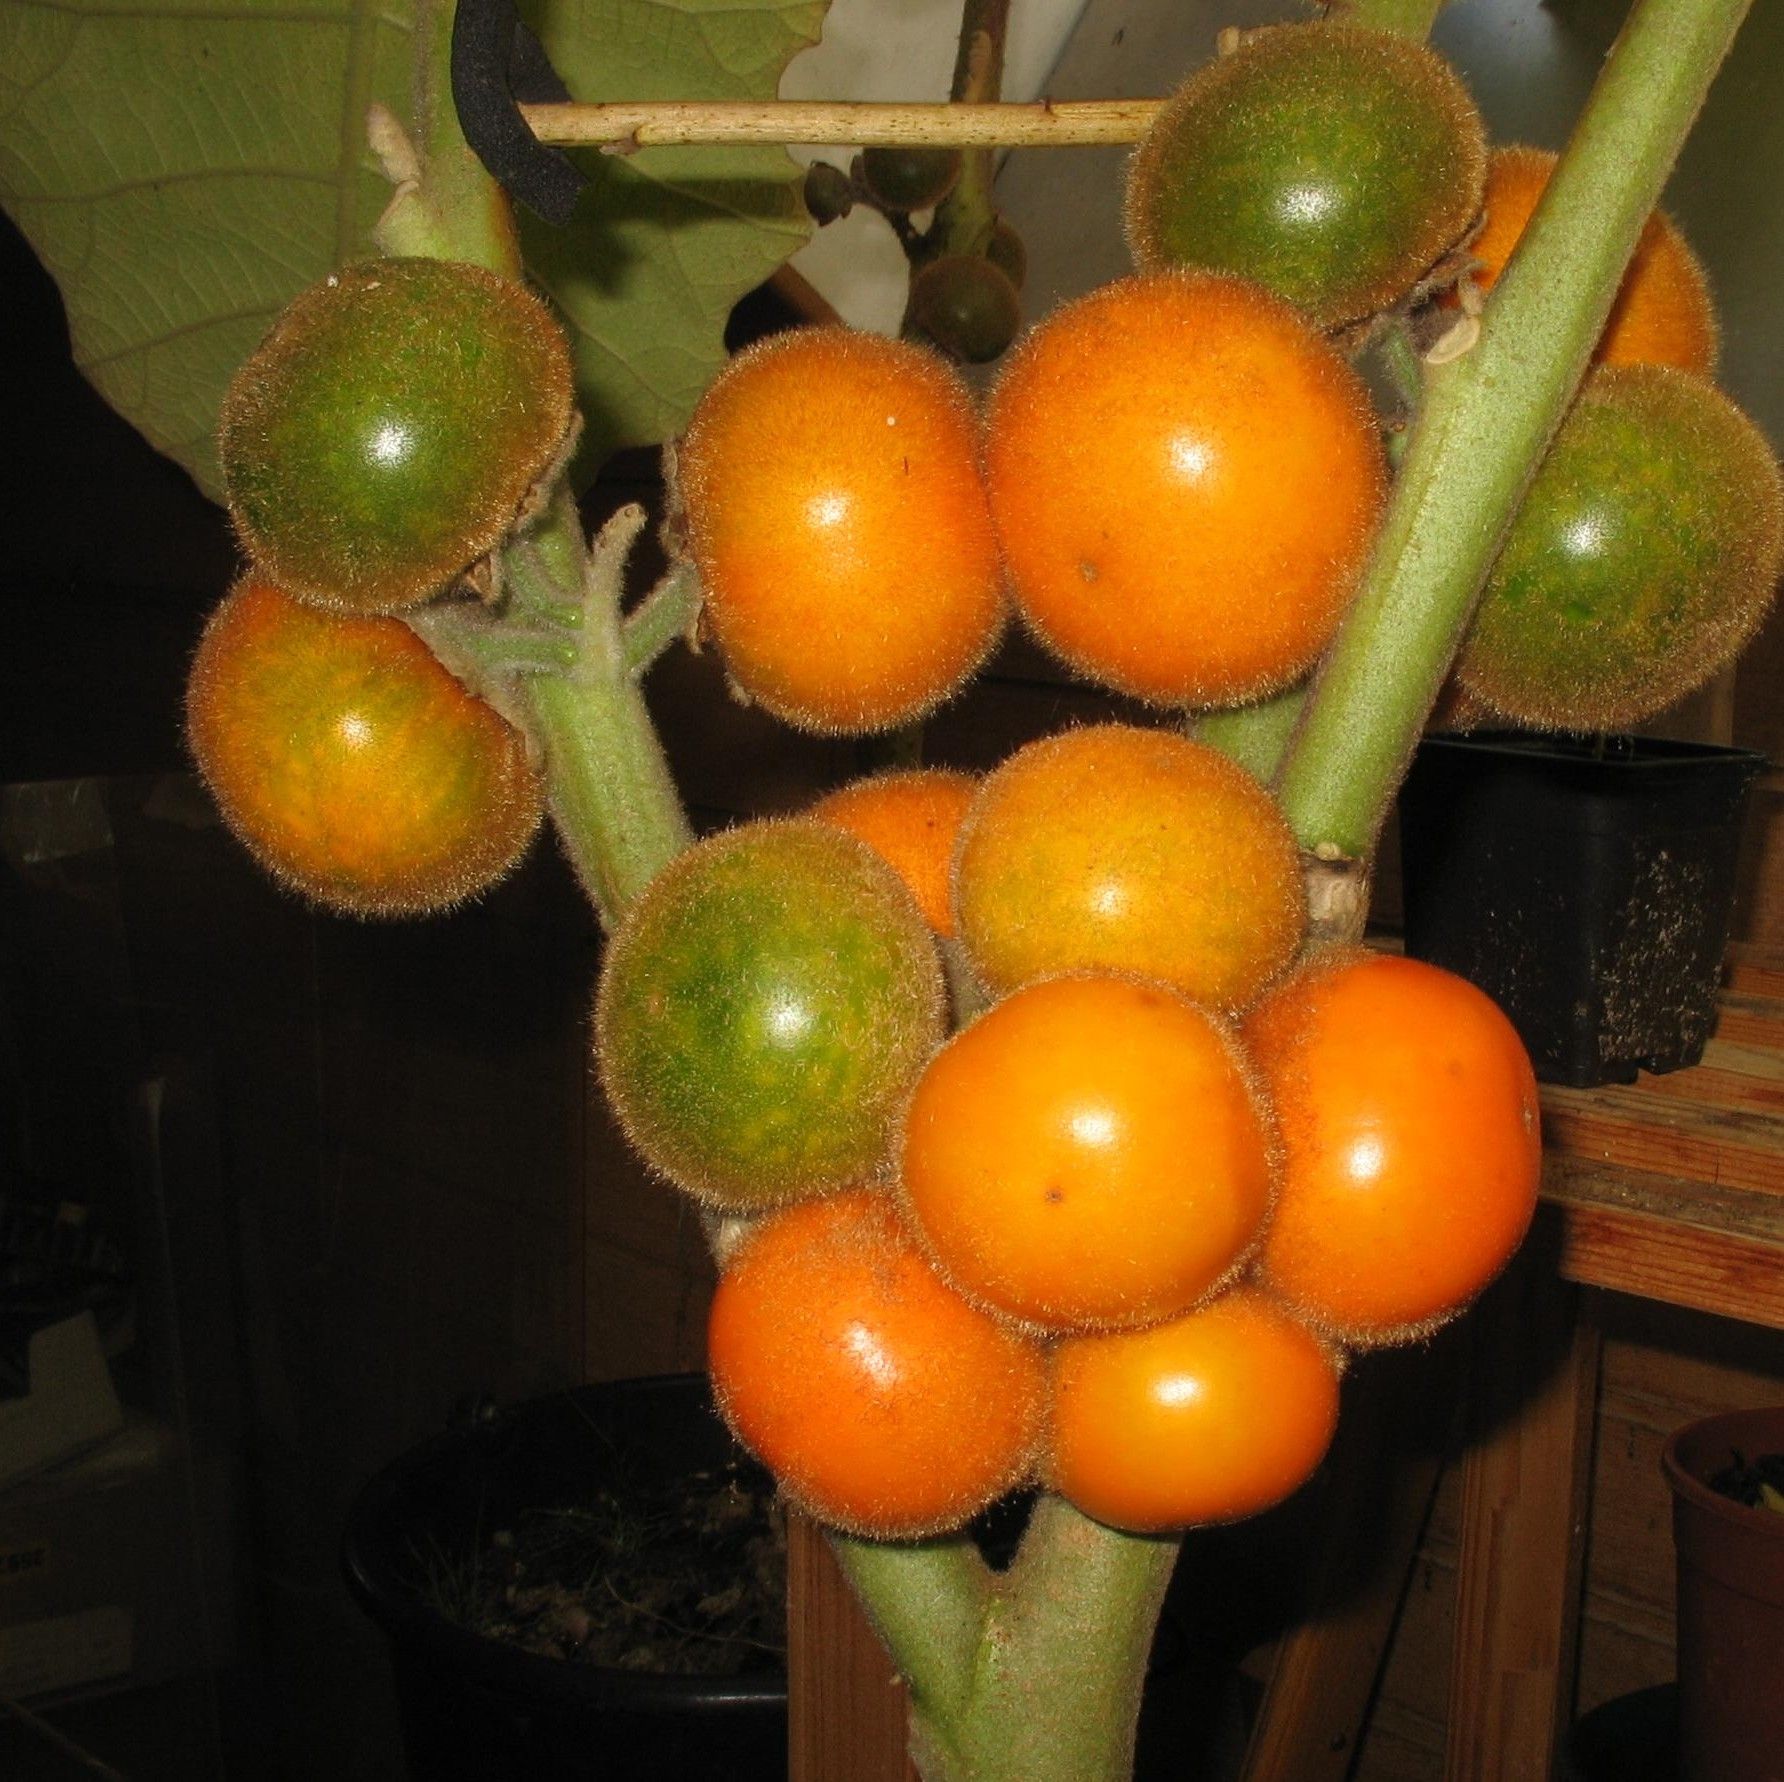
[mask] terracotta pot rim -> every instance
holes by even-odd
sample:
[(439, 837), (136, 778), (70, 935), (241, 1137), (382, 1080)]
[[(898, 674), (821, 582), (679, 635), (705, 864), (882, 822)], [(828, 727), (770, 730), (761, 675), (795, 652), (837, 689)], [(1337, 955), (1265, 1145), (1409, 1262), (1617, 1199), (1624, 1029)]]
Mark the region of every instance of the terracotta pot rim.
[(1711, 1439), (1721, 1442), (1726, 1435), (1729, 1450), (1738, 1447), (1751, 1454), (1755, 1443), (1738, 1439), (1740, 1431), (1758, 1426), (1768, 1432), (1763, 1439), (1784, 1447), (1784, 1405), (1768, 1405), (1721, 1413), (1679, 1427), (1668, 1438), (1661, 1454), (1661, 1469), (1674, 1494), (1699, 1509), (1740, 1526), (1784, 1540), (1784, 1514), (1759, 1506), (1747, 1506), (1717, 1491), (1684, 1464), (1680, 1457), (1680, 1448), (1693, 1440)]

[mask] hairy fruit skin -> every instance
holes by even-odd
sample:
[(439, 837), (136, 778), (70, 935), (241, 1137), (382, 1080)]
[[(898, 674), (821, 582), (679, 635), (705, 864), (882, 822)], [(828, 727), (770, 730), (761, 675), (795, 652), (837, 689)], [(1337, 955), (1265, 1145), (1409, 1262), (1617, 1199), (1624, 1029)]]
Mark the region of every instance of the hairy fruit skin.
[(1241, 1006), (1293, 958), (1306, 926), (1305, 896), (1298, 845), (1278, 807), (1250, 775), (1220, 752), (1170, 731), (1104, 724), (1066, 731), (1025, 745), (984, 780), (966, 816), (955, 861), (955, 899), (962, 942), (977, 977), (995, 995), (1038, 977), (1080, 970), (1127, 972), (1164, 981), (1194, 1000), (1229, 1009)]
[(1516, 1031), (1491, 999), (1463, 978), (1413, 959), (1333, 949), (1294, 972), (1246, 1017), (1242, 1034), (1275, 1110), (1282, 1146), (1281, 1184), (1257, 1263), (1259, 1278), (1298, 1314), (1348, 1346), (1365, 1347), (1413, 1341), (1463, 1310), (1517, 1250), (1533, 1216), (1540, 1176), (1540, 1117), (1534, 1073)]
[(1067, 1337), (1052, 1357), (1048, 1485), (1086, 1514), (1117, 1528), (1145, 1534), (1232, 1520), (1260, 1513), (1287, 1498), (1313, 1474), (1331, 1444), (1339, 1409), (1340, 1355), (1272, 1298), (1253, 1287), (1239, 1286), (1184, 1317), (1140, 1331)]
[(998, 636), (1004, 617), (1002, 578), (980, 473), (978, 424), (960, 380), (937, 356), (909, 343), (824, 326), (774, 335), (739, 354), (704, 395), (678, 451), (677, 477), (710, 620), (731, 675), (744, 692), (789, 724), (819, 732), (867, 733), (913, 720), (947, 697), (975, 670)]
[(864, 1181), (884, 1164), (909, 1087), (942, 1037), (943, 985), (932, 935), (897, 875), (863, 843), (814, 821), (746, 823), (680, 854), (647, 888), (610, 945), (596, 1001), (596, 1042), (601, 1081), (614, 1111), (640, 1155), (670, 1180), (706, 1203), (735, 1212), (756, 1211)]
[(820, 799), (810, 810), (810, 817), (848, 832), (872, 848), (893, 867), (912, 894), (930, 927), (946, 938), (955, 932), (949, 888), (951, 861), (960, 826), (979, 783), (970, 774), (933, 768), (882, 773), (849, 783)]
[(1045, 980), (1018, 991), (955, 1035), (922, 1074), (906, 1115), (899, 1185), (907, 1215), (946, 1278), (976, 1302), (1040, 1329), (1123, 1328), (1177, 1316), (1232, 1277), (1253, 1247), (1270, 1204), (1274, 1155), (1268, 1121), (1234, 1037), (1224, 1023), (1159, 983), (1089, 974)]
[(1161, 705), (1240, 704), (1286, 686), (1305, 673), (1329, 642), (1359, 576), (1385, 498), (1385, 466), (1369, 401), (1358, 375), (1293, 309), (1258, 286), (1211, 272), (1170, 272), (1120, 280), (1066, 306), (1028, 333), (1006, 360), (991, 401), (986, 458), (986, 484), (1017, 605), (1043, 644), (1086, 676)]
[(229, 509), (244, 548), (281, 587), (311, 603), (352, 612), (394, 611), (427, 600), (503, 542), (529, 493), (559, 455), (572, 422), (572, 373), (566, 342), (544, 304), (523, 286), (472, 265), (426, 259), (387, 259), (348, 267), (295, 298), (232, 380), (221, 413), (219, 452)]
[(770, 1467), (787, 1498), (820, 1520), (870, 1537), (907, 1540), (955, 1529), (1025, 1477), (1034, 1459), (1045, 1402), (1045, 1364), (1039, 1346), (967, 1303), (938, 1277), (904, 1230), (886, 1196), (853, 1190), (778, 1213), (752, 1229), (725, 1267), (711, 1310), (707, 1344), (716, 1396), (737, 1438)]
[(1125, 214), (1130, 247), (1141, 271), (1194, 265), (1254, 279), (1294, 304), (1322, 329), (1360, 320), (1394, 304), (1456, 243), (1479, 210), (1486, 166), (1481, 117), (1455, 73), (1431, 50), (1404, 37), (1336, 24), (1297, 23), (1256, 30), (1237, 51), (1198, 70), (1162, 111), (1129, 166)]
[(1777, 462), (1761, 432), (1712, 383), (1668, 366), (1603, 367), (1590, 375), (1531, 485), (1487, 584), (1456, 670), (1462, 689), (1479, 704), (1520, 724), (1578, 730), (1612, 730), (1634, 724), (1681, 698), (1739, 652), (1768, 609), (1784, 562), (1784, 491)]
[[(1600, 364), (1662, 363), (1707, 376), (1715, 372), (1719, 347), (1718, 328), (1706, 276), (1700, 263), (1671, 218), (1656, 210), (1645, 225), (1593, 358)], [(1483, 292), (1491, 291), (1521, 237), (1559, 159), (1554, 153), (1517, 144), (1496, 149), (1490, 158), (1485, 195), (1485, 223), (1468, 251), (1478, 265), (1471, 277)]]
[(290, 598), (263, 578), (250, 575), (229, 595), (208, 623), (188, 680), (188, 736), (197, 764), (231, 829), (273, 876), (329, 909), (367, 916), (412, 916), (445, 909), (478, 893), (506, 874), (525, 851), (543, 816), (543, 789), (524, 740), (494, 709), (465, 689), (399, 618), (324, 614)]

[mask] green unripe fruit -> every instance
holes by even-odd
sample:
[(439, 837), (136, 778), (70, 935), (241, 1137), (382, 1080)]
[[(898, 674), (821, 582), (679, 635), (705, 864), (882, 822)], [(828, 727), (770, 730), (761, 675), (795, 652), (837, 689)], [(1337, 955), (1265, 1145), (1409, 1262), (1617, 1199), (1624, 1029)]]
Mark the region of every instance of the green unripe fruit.
[(1777, 462), (1756, 427), (1710, 381), (1668, 366), (1601, 367), (1590, 376), (1537, 473), (1487, 585), (1457, 671), (1463, 690), (1504, 718), (1539, 728), (1606, 731), (1631, 725), (1679, 699), (1735, 655), (1760, 622), (1784, 564), (1784, 491)]
[(1020, 325), (1020, 299), (1015, 286), (1002, 270), (981, 257), (951, 255), (930, 263), (912, 281), (908, 310), (910, 324), (946, 353), (968, 363), (984, 363), (996, 358), (1009, 347)]
[(853, 183), (845, 172), (830, 162), (816, 161), (808, 167), (803, 184), (803, 199), (808, 212), (821, 227), (848, 215), (853, 208), (854, 198)]
[(995, 224), (985, 249), (986, 258), (1003, 272), (1019, 292), (1025, 282), (1028, 262), (1027, 250), (1022, 237), (1013, 226), (1000, 218)]
[(1392, 34), (1330, 24), (1291, 24), (1258, 30), (1238, 50), (1195, 73), (1161, 112), (1130, 164), (1125, 213), (1129, 243), (1140, 270), (1197, 265), (1254, 279), (1296, 304), (1319, 326), (1329, 328), (1373, 314), (1399, 300), (1463, 234), (1481, 207), (1486, 165), (1481, 118), (1449, 65), (1423, 45)]
[(957, 148), (910, 146), (867, 148), (861, 156), (862, 181), (875, 200), (887, 210), (907, 212), (933, 207), (949, 195), (957, 184), (962, 168), (962, 155)]
[(865, 1181), (884, 1165), (905, 1100), (943, 1035), (943, 983), (932, 936), (908, 891), (891, 868), (855, 838), (814, 821), (750, 823), (710, 839), (679, 857), (651, 884), (612, 943), (596, 1001), (596, 1044), (601, 1080), (615, 1113), (642, 1157), (677, 1185), (720, 1209), (749, 1212)]
[(220, 455), (229, 508), (245, 549), (281, 588), (313, 604), (361, 612), (393, 611), (429, 599), (502, 542), (535, 485), (558, 459), (572, 421), (572, 372), (564, 337), (543, 303), (520, 284), (471, 265), (427, 259), (386, 259), (349, 267), (295, 298), (233, 379), (221, 408)]

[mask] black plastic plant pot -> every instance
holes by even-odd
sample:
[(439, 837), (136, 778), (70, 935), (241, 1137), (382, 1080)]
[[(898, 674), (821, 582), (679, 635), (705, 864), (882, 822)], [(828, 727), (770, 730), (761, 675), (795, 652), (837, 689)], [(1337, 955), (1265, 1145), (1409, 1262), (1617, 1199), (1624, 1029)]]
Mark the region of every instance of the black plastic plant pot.
[(1419, 749), (1400, 796), (1406, 951), (1475, 981), (1503, 1007), (1522, 1036), (1540, 1080), (1576, 1086), (1633, 1081), (1638, 1071), (1664, 1072), (1697, 1063), (1715, 1023), (1717, 991), (1732, 918), (1740, 831), (1751, 787), (1766, 759), (1750, 751), (1644, 738), (1577, 738), (1480, 733), (1428, 738)]
[(471, 1553), (481, 1538), (539, 1507), (584, 1502), (597, 1490), (620, 1492), (637, 1480), (692, 1477), (737, 1465), (740, 1453), (713, 1409), (705, 1377), (685, 1374), (602, 1384), (523, 1404), (483, 1423), (436, 1438), (376, 1475), (356, 1499), (344, 1535), (343, 1558), (349, 1589), (389, 1640), (410, 1777), (416, 1782), (688, 1782), (695, 1777), (780, 1782), (788, 1765), (784, 1667), (730, 1678), (608, 1667), (535, 1653), (459, 1626), (433, 1606), (428, 1580), (445, 1556)]

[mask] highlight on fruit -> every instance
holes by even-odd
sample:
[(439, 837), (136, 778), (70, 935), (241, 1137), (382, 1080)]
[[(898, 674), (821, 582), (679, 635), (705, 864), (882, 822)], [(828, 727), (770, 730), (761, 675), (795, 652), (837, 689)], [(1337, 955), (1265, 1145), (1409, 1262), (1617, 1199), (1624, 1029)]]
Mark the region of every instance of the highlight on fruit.
[(365, 262), (339, 271), (294, 299), (234, 377), (222, 405), (218, 451), (230, 513), (245, 550), (285, 591), (317, 605), (357, 612), (386, 612), (413, 606), (443, 591), (505, 541), (533, 492), (565, 451), (573, 421), (572, 371), (565, 337), (543, 302), (521, 284), (472, 265), (440, 260), (397, 258)]
[(1328, 23), (1293, 23), (1249, 32), (1236, 51), (1201, 68), (1171, 99), (1132, 158), (1124, 212), (1130, 247), (1141, 271), (1191, 265), (1253, 278), (1295, 305), (1322, 329), (1360, 320), (1399, 303), (1463, 236), (1480, 209), (1485, 168), (1483, 123), (1464, 85), (1442, 57), (1406, 36)]

